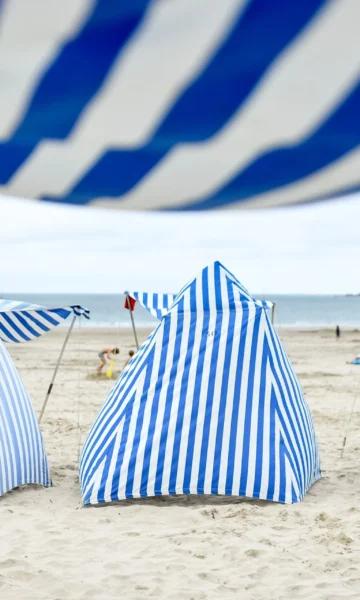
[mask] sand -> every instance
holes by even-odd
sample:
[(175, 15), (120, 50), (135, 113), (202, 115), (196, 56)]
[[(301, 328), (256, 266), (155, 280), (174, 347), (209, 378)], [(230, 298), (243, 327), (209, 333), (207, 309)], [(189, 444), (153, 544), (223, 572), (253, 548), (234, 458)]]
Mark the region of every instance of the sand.
[[(360, 331), (348, 331), (337, 341), (332, 331), (280, 331), (281, 336), (302, 385), (313, 415), (320, 448), (323, 476), (301, 503), (292, 506), (238, 499), (204, 498), (162, 498), (127, 502), (100, 508), (82, 508), (77, 473), (79, 452), (89, 427), (113, 384), (111, 380), (93, 378), (97, 353), (105, 344), (121, 345), (119, 365), (123, 364), (132, 342), (130, 332), (81, 328), (75, 331), (70, 343), (42, 424), (54, 485), (48, 489), (27, 487), (7, 494), (0, 499), (1, 536), (0, 551), (0, 600), (44, 599), (49, 600), (166, 598), (197, 599), (331, 599), (360, 597), (360, 368), (346, 363), (360, 351)], [(65, 331), (56, 331), (35, 342), (9, 348), (31, 396), (35, 409), (39, 411)], [(344, 431), (355, 399), (354, 411), (343, 458), (341, 452)]]

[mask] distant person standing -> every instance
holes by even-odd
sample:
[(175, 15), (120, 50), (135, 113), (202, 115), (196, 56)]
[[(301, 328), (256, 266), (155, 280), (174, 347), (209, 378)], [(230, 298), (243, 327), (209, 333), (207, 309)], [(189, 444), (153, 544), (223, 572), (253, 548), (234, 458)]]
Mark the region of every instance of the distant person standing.
[(124, 366), (124, 368), (127, 367), (127, 366), (132, 359), (134, 355), (135, 354), (133, 350), (129, 350), (128, 354), (129, 356), (129, 357)]
[(340, 334), (341, 334), (339, 325), (337, 325), (336, 328), (336, 338), (340, 338)]

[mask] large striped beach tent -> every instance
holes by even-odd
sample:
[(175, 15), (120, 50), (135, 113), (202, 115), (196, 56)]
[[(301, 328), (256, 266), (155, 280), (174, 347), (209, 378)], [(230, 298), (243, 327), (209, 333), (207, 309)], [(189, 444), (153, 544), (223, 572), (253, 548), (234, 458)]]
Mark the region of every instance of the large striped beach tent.
[(88, 319), (89, 315), (89, 310), (79, 305), (68, 306), (57, 308), (49, 308), (36, 304), (21, 301), (6, 299), (0, 299), (0, 339), (7, 343), (14, 343), (27, 342), (37, 338), (53, 329), (64, 322), (69, 316), (78, 317), (83, 316)]
[(240, 496), (289, 503), (300, 501), (308, 489), (320, 476), (318, 452), (311, 417), (297, 379), (265, 308), (255, 302), (238, 280), (217, 261), (206, 268), (181, 290), (171, 307), (115, 385), (88, 436), (80, 459), (80, 481), (84, 504), (95, 504), (130, 498), (176, 494), (214, 494)]
[(0, 0), (0, 62), (1, 84), (0, 111), (0, 186), (4, 194), (81, 205), (95, 203), (130, 210), (201, 210), (228, 207), (288, 205), (344, 195), (360, 189), (360, 119), (359, 36), (360, 0), (109, 0)]
[(30, 398), (3, 342), (0, 339), (0, 496), (16, 487), (28, 484), (36, 484), (46, 486), (51, 484), (47, 459), (37, 419), (33, 410)]

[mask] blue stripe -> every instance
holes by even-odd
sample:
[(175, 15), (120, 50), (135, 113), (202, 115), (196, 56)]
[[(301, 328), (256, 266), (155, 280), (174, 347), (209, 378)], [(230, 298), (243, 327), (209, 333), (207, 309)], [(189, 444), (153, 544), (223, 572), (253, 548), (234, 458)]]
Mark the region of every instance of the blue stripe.
[(143, 18), (150, 0), (133, 0), (128, 3), (115, 0), (98, 0), (81, 30), (61, 48), (53, 63), (43, 75), (35, 90), (21, 121), (10, 139), (0, 145), (0, 183), (6, 184), (16, 171), (43, 139), (63, 139), (68, 136), (87, 105), (100, 89), (114, 62), (124, 48)]
[(270, 11), (268, 0), (253, 0), (237, 18), (231, 31), (200, 74), (178, 99), (160, 125), (147, 145), (135, 150), (112, 150), (105, 153), (73, 188), (69, 194), (61, 198), (44, 197), (48, 199), (83, 204), (98, 196), (120, 196), (127, 193), (136, 185), (178, 144), (190, 142), (197, 143), (210, 138), (220, 130), (247, 99), (271, 65), (288, 44), (296, 37), (327, 0), (308, 0), (304, 2), (290, 2), (286, 0), (272, 0)]
[(326, 167), (356, 148), (360, 143), (360, 121), (359, 116), (360, 94), (360, 84), (357, 84), (341, 104), (325, 120), (304, 139), (300, 143), (272, 149), (264, 153), (213, 194), (187, 205), (184, 210), (196, 210), (213, 208), (247, 199), (296, 182)]

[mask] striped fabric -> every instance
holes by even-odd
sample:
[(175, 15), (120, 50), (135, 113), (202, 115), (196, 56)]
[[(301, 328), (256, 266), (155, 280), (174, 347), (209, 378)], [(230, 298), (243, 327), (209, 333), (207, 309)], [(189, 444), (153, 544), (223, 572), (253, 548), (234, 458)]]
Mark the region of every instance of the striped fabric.
[(49, 309), (42, 306), (14, 300), (0, 299), (0, 340), (9, 343), (17, 343), (30, 341), (37, 338), (61, 324), (71, 315), (78, 317), (83, 316), (89, 320), (89, 310), (78, 305), (66, 307)]
[(177, 294), (163, 293), (139, 292), (125, 292), (125, 295), (129, 293), (129, 296), (133, 298), (151, 314), (155, 318), (159, 320), (168, 312), (172, 305)]
[[(168, 313), (178, 294), (146, 292), (124, 292), (124, 295), (128, 295), (134, 299), (150, 313), (155, 319), (160, 320)], [(273, 302), (266, 300), (253, 300), (256, 304), (270, 310), (273, 306)], [(248, 294), (250, 299), (250, 295), (246, 292)]]
[(340, 195), (360, 189), (359, 40), (360, 0), (272, 0), (269, 11), (269, 0), (135, 0), (126, 3), (115, 0), (42, 0), (40, 18), (34, 18), (34, 4), (23, 0), (2, 0), (0, 7), (0, 70), (3, 82), (0, 100), (0, 187), (5, 194), (80, 204), (96, 202), (128, 209), (208, 209), (226, 206), (270, 206), (306, 202)]
[(51, 485), (50, 476), (45, 452), (42, 439), (37, 420), (32, 407), (31, 402), (18, 373), (3, 343), (0, 340), (0, 496), (6, 492), (16, 487), (27, 484), (37, 484), (45, 486)]
[(80, 460), (80, 480), (84, 504), (95, 504), (130, 498), (175, 494), (215, 494), (241, 496), (291, 503), (301, 500), (308, 489), (320, 476), (318, 452), (310, 413), (302, 395), (299, 383), (269, 318), (268, 311), (253, 301), (233, 275), (218, 262), (206, 268), (179, 293), (173, 305), (116, 383), (86, 440)]

